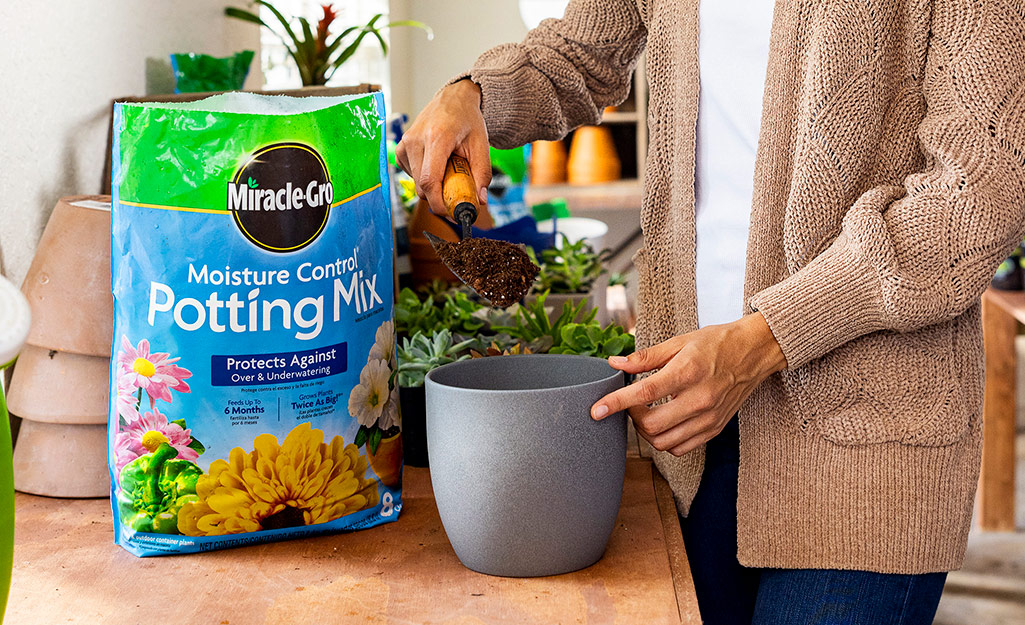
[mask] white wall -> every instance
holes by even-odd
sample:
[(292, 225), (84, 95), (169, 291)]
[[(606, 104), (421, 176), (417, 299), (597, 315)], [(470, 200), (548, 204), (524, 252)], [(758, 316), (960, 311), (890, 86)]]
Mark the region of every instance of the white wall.
[[(223, 17), (224, 0), (55, 0), (47, 1), (0, 2), (0, 271), (20, 285), (49, 215), (57, 199), (66, 195), (98, 192), (104, 162), (110, 102), (114, 97), (143, 94), (164, 91), (170, 86), (154, 68), (161, 66), (170, 52), (203, 52), (223, 56), (245, 48), (258, 50), (259, 39), (257, 27)], [(246, 87), (254, 88), (263, 83), (255, 62)]]
[(481, 53), (497, 44), (522, 40), (527, 31), (520, 16), (517, 0), (391, 0), (391, 19), (417, 19), (431, 25), (436, 36), (428, 42), (422, 32), (414, 29), (397, 29), (392, 31), (391, 78), (393, 87), (392, 100), (393, 110), (407, 113), (412, 118), (427, 104), (436, 91), (452, 77), (469, 69)]

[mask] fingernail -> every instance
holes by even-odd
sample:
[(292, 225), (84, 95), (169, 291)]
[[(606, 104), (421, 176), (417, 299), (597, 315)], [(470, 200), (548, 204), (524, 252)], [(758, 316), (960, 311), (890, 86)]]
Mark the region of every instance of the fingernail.
[(596, 405), (592, 410), (592, 415), (594, 419), (600, 419), (607, 415), (609, 411), (608, 407), (604, 405)]
[(487, 188), (482, 186), (479, 190), (479, 198), (480, 202), (485, 203), (487, 202)]
[(626, 364), (629, 360), (625, 357), (619, 356), (611, 356), (609, 359), (609, 363), (615, 365), (622, 365)]

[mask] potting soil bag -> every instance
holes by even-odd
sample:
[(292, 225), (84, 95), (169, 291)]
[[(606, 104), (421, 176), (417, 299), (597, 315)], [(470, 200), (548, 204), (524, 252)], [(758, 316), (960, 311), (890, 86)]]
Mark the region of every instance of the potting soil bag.
[(114, 119), (112, 238), (112, 282), (115, 310), (108, 445), (116, 542), (137, 556), (195, 552), (372, 526), (397, 519), (400, 509), (401, 446), (392, 304), (392, 238), (382, 97), (379, 93), (340, 98), (290, 98), (231, 93), (188, 104), (117, 104)]

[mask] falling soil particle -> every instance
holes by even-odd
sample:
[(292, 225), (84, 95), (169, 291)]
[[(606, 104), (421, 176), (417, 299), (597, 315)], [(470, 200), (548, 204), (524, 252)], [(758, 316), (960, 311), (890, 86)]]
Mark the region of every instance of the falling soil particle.
[(444, 262), (457, 276), (494, 306), (504, 308), (519, 302), (532, 285), (539, 272), (538, 268), (520, 247), (507, 242), (478, 238), (470, 238), (457, 243), (439, 241), (435, 243), (436, 251)]

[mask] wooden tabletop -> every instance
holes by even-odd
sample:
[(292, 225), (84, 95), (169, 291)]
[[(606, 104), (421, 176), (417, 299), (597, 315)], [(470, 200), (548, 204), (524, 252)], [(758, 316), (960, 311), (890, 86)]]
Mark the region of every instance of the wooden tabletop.
[(113, 544), (112, 520), (108, 500), (58, 500), (19, 494), (16, 499), (16, 540), (14, 574), (6, 621), (7, 625), (67, 623), (213, 625), (396, 623), (408, 624), (635, 624), (699, 623), (692, 586), (670, 492), (647, 458), (628, 459), (626, 481), (619, 517), (604, 558), (588, 569), (560, 576), (526, 579), (497, 578), (472, 572), (460, 564), (446, 539), (433, 498), (428, 470), (406, 468), (401, 517), (397, 522), (357, 532), (192, 555), (138, 559)]

